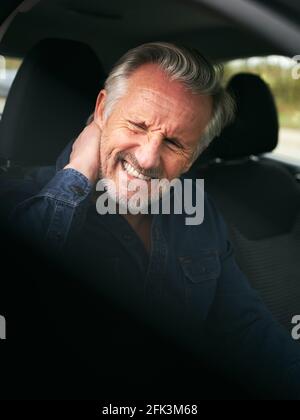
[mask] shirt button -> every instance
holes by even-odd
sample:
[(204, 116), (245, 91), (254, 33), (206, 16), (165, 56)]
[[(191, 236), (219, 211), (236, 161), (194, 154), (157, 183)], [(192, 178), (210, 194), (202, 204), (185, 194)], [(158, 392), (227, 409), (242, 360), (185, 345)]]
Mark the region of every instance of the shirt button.
[(85, 194), (84, 190), (81, 187), (77, 186), (72, 186), (71, 185), (70, 190), (79, 196), (84, 196)]

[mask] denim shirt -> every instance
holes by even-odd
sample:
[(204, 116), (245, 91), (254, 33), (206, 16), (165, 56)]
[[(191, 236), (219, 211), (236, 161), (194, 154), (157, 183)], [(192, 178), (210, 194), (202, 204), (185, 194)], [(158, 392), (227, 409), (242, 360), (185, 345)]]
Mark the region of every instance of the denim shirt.
[[(92, 200), (93, 186), (85, 176), (74, 169), (62, 169), (68, 162), (71, 148), (67, 148), (57, 161), (56, 168), (39, 168), (14, 191), (23, 199), (15, 207), (11, 215), (11, 220), (17, 229), (60, 253), (62, 257), (78, 263), (78, 269), (91, 274), (87, 281), (113, 295), (135, 311), (144, 311), (151, 322), (169, 335), (177, 338), (188, 348), (202, 358), (207, 358), (214, 367), (223, 371), (243, 386), (256, 389), (260, 396), (273, 398), (300, 399), (300, 347), (272, 317), (257, 294), (252, 288), (236, 263), (224, 220), (209, 196), (205, 195), (204, 222), (197, 226), (186, 226), (185, 214), (155, 215), (152, 222), (151, 233), (152, 244), (149, 256), (140, 239), (123, 217), (119, 215), (99, 215)], [(94, 274), (100, 271), (104, 275), (99, 286), (99, 278)]]

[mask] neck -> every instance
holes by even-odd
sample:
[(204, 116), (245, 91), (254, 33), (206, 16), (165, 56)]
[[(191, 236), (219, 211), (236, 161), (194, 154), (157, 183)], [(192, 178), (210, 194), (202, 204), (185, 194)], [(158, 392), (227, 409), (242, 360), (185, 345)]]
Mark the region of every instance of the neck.
[(150, 253), (151, 245), (151, 228), (152, 216), (148, 214), (145, 215), (143, 214), (134, 215), (130, 214), (125, 214), (127, 215), (123, 215), (123, 216), (131, 226), (140, 238), (142, 241), (148, 253)]
[(128, 214), (123, 215), (123, 216), (131, 226), (134, 230), (139, 230), (144, 224), (148, 222), (149, 218), (149, 215), (139, 214), (136, 215)]

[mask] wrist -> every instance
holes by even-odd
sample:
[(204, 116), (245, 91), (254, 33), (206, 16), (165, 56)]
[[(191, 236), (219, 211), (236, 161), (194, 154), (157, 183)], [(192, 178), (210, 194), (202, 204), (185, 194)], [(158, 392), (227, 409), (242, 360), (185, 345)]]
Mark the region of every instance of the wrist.
[(85, 167), (85, 166), (78, 163), (72, 162), (71, 162), (62, 169), (73, 169), (77, 171), (86, 177), (91, 183), (95, 183), (97, 178), (97, 171), (96, 171), (91, 168)]

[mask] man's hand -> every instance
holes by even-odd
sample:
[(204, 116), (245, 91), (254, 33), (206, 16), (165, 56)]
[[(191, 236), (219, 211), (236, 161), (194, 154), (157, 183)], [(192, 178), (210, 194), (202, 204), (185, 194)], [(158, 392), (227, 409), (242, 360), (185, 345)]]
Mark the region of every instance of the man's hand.
[(92, 182), (96, 181), (99, 173), (100, 163), (100, 151), (101, 129), (93, 120), (81, 133), (74, 143), (70, 157), (70, 161), (68, 165), (66, 165), (64, 169), (70, 168), (74, 169), (78, 171), (84, 175)]

